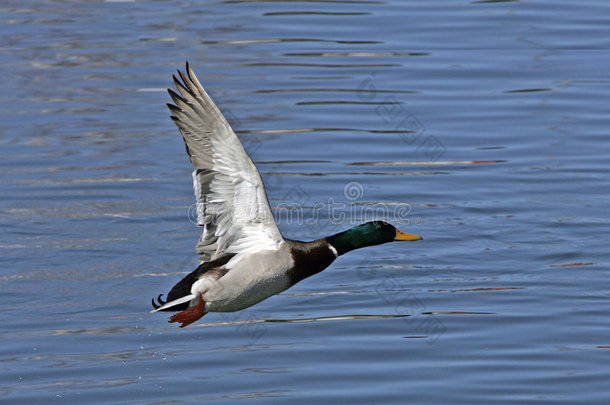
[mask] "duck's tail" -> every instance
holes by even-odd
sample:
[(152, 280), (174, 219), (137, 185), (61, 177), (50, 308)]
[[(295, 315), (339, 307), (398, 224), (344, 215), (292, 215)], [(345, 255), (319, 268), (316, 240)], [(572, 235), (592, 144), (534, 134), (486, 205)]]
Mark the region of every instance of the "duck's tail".
[[(180, 305), (186, 303), (192, 300), (196, 295), (191, 294), (184, 296), (174, 300), (168, 302), (164, 302), (161, 298), (162, 294), (157, 298), (158, 304), (153, 298), (152, 304), (155, 309), (150, 311), (152, 313), (159, 311), (176, 311), (184, 309), (184, 305)], [(177, 306), (181, 307), (173, 308)]]
[(182, 311), (190, 308), (189, 301), (196, 297), (191, 292), (193, 284), (199, 280), (205, 275), (213, 274), (212, 280), (215, 280), (223, 276), (228, 270), (223, 267), (235, 254), (227, 254), (212, 261), (201, 263), (199, 267), (186, 276), (171, 289), (167, 296), (167, 301), (162, 300), (162, 293), (156, 299), (152, 298), (152, 305), (154, 309), (150, 312), (165, 311)]

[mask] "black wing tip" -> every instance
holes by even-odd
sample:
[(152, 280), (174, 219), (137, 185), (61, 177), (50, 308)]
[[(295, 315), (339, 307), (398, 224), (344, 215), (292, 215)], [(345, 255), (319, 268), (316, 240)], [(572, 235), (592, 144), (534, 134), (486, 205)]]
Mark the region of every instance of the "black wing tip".
[(188, 71), (185, 73), (179, 70), (178, 69), (178, 73), (184, 84), (183, 88), (184, 87), (188, 88), (189, 90), (191, 89), (190, 82), (192, 82), (192, 81), (189, 74), (188, 75)]
[[(178, 88), (180, 87), (193, 95), (194, 90), (193, 89), (197, 86), (190, 86), (197, 81), (195, 81), (196, 77), (192, 68), (188, 60), (187, 60), (185, 64), (185, 70), (184, 72), (177, 68), (177, 74), (172, 75), (174, 85)], [(168, 91), (172, 90), (168, 88)]]
[(171, 97), (175, 100), (176, 98), (182, 101), (186, 102), (186, 100), (179, 94), (173, 89), (172, 88), (168, 88), (167, 90)]
[(193, 76), (195, 76), (194, 71), (191, 67), (188, 61), (186, 61), (186, 72), (188, 77), (192, 82), (194, 78)]
[(166, 103), (166, 105), (172, 114), (177, 114), (183, 111), (182, 110), (180, 107), (179, 107), (175, 105), (170, 103)]
[(177, 105), (182, 103), (183, 104), (188, 105), (189, 103), (186, 99), (179, 94), (174, 91), (173, 89), (169, 88), (168, 87), (168, 92), (174, 103)]
[[(191, 94), (192, 95), (193, 94), (192, 90), (188, 87), (188, 84), (184, 79), (181, 72), (180, 71), (180, 76), (183, 80), (183, 82), (180, 81), (176, 76), (177, 75), (172, 75), (173, 80), (174, 82), (174, 86), (175, 86), (177, 90), (181, 91), (181, 89)], [(170, 89), (169, 89), (167, 90), (172, 90)]]
[[(186, 60), (185, 63), (185, 71), (189, 77), (190, 77), (189, 71), (193, 71), (190, 64), (188, 60)], [(184, 73), (179, 69), (177, 69), (177, 72), (179, 76), (182, 76)], [(174, 77), (175, 79), (175, 75), (173, 75)]]

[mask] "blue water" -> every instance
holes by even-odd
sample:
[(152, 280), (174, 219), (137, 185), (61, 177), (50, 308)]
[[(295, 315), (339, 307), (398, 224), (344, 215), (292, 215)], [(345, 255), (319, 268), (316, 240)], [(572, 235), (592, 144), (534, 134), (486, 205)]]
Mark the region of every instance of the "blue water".
[[(607, 1), (229, 1), (83, 2), (7, 0), (1, 6), (0, 93), (0, 402), (14, 404), (148, 404), (227, 403), (246, 398), (251, 403), (312, 403), (545, 404), (610, 402), (609, 185), (610, 7)], [(285, 237), (307, 240), (332, 234), (376, 215), (425, 238), (421, 243), (394, 243), (355, 251), (339, 259), (330, 269), (273, 298), (236, 314), (211, 313), (184, 330), (166, 322), (166, 314), (149, 314), (150, 302), (198, 264), (194, 246), (200, 231), (192, 222), (191, 167), (165, 105), (172, 75), (187, 59), (225, 112), (261, 171)]]

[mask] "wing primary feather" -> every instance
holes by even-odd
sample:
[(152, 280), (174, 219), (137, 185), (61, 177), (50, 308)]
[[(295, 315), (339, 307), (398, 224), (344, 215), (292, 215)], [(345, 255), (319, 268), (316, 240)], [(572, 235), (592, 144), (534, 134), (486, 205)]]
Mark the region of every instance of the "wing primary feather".
[(179, 114), (183, 111), (180, 108), (175, 105), (168, 103), (167, 102), (167, 106), (174, 115), (177, 114)]
[(177, 93), (172, 89), (168, 89), (168, 92), (170, 95), (175, 104), (178, 105), (178, 103), (188, 104), (188, 101), (179, 94)]
[(205, 260), (218, 258), (224, 255), (262, 249), (276, 249), (284, 240), (273, 218), (259, 172), (228, 122), (201, 84), (187, 60), (185, 72), (178, 70), (178, 74), (172, 76), (175, 89), (167, 89), (174, 104), (168, 104), (172, 119), (182, 134), (190, 160), (197, 170), (193, 173), (194, 188), (197, 205), (197, 224), (204, 227), (196, 248)]

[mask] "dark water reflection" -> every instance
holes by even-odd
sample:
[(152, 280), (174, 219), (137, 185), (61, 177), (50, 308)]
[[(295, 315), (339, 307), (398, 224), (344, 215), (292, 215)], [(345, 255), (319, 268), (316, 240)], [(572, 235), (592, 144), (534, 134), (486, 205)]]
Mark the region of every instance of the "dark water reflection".
[[(84, 2), (8, 2), (2, 4), (0, 124), (0, 289), (3, 298), (0, 355), (0, 401), (12, 404), (89, 403), (111, 404), (221, 403), (248, 398), (250, 402), (335, 403), (337, 397), (355, 403), (608, 403), (609, 354), (608, 299), (608, 97), (610, 93), (608, 2), (598, 0), (585, 2), (495, 1), (453, 2), (358, 1)], [(407, 246), (390, 244), (344, 256), (328, 271), (244, 312), (209, 315), (184, 331), (167, 324), (164, 316), (148, 314), (150, 300), (197, 264), (193, 249), (199, 231), (192, 223), (190, 168), (180, 139), (164, 108), (172, 73), (188, 59), (226, 113), (262, 172), (273, 207), (283, 210), (278, 225), (288, 238), (314, 239), (378, 215), (424, 237), (424, 242)], [(318, 205), (343, 207), (341, 221)]]

